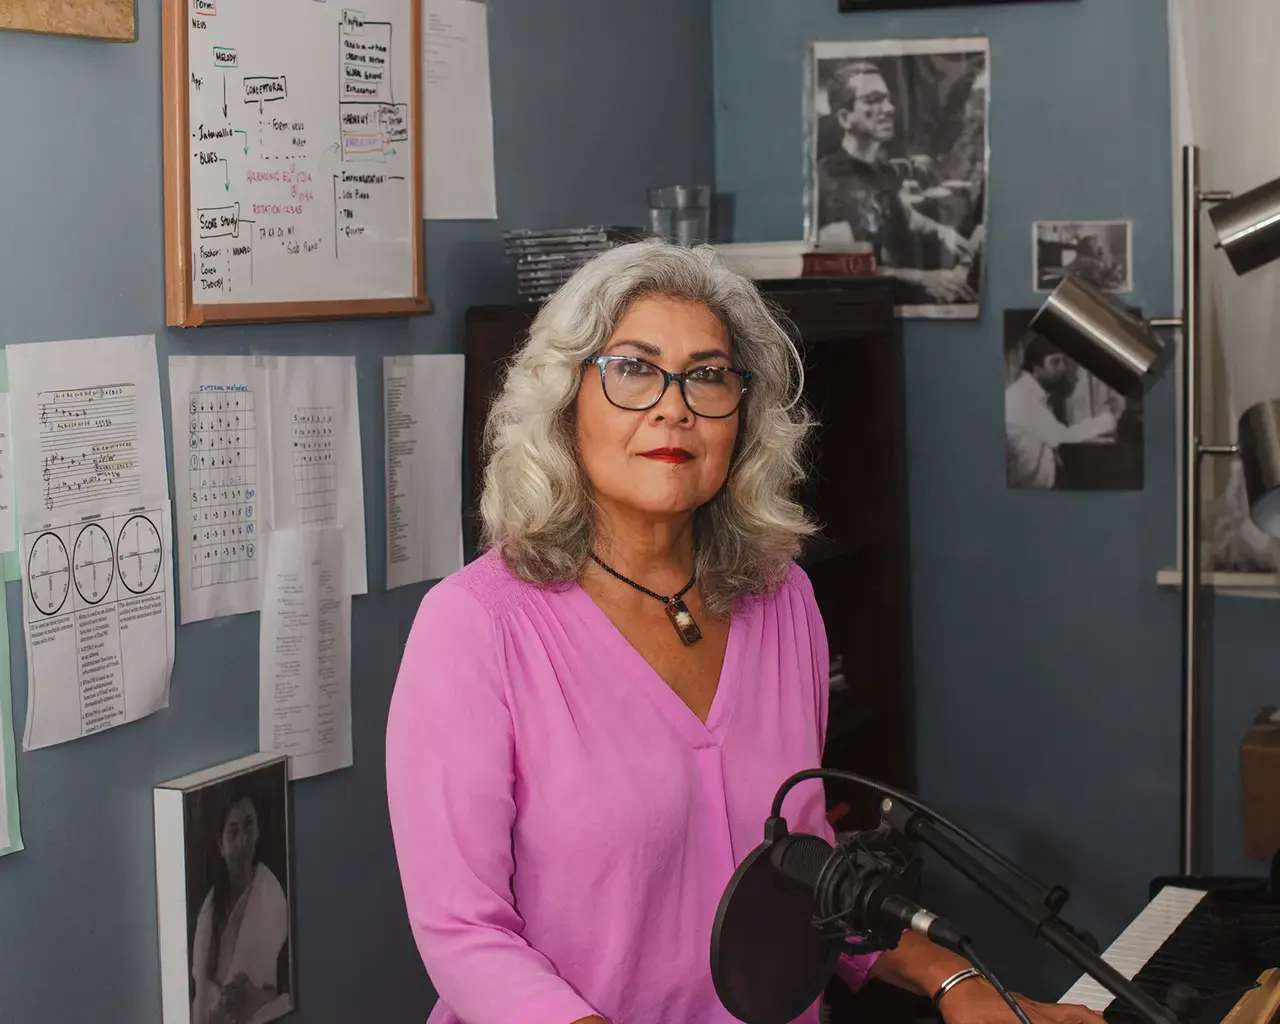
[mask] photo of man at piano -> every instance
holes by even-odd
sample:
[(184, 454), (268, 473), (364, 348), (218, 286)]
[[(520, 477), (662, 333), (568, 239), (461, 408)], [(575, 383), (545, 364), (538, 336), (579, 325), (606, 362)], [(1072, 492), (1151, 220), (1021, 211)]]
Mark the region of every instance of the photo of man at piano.
[(1005, 311), (1004, 337), (1007, 488), (1013, 489), (1056, 490), (1142, 490), (1144, 480), (1142, 395), (1125, 398), (1088, 372), (1029, 327), (1035, 310), (1015, 309)]
[(873, 244), (878, 274), (893, 280), (896, 304), (902, 317), (976, 318), (982, 282), (986, 192), (988, 76), (986, 39), (943, 39), (814, 44), (814, 59), (810, 236), (816, 248), (837, 250), (855, 243)]
[(1034, 249), (1033, 272), (1035, 291), (1050, 293), (1069, 271), (1105, 292), (1124, 293), (1133, 291), (1133, 240), (1132, 223), (1125, 221), (1055, 222), (1046, 221), (1033, 224), (1033, 243)]

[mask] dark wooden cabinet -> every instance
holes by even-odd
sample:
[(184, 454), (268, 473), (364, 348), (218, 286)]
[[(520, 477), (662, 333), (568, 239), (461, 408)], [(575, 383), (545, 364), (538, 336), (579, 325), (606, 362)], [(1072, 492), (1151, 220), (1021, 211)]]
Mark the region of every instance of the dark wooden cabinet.
[[(832, 282), (802, 280), (767, 282), (764, 289), (785, 311), (800, 335), (805, 366), (805, 397), (819, 424), (812, 450), (812, 469), (802, 497), (824, 528), (800, 560), (812, 580), (832, 653), (846, 686), (832, 689), (824, 766), (855, 771), (907, 789), (915, 785), (909, 723), (909, 615), (903, 357), (900, 332), (889, 287), (874, 281)], [(873, 828), (879, 820), (876, 794), (836, 784), (828, 786), (828, 804), (850, 809), (837, 823), (840, 828)]]
[[(904, 411), (905, 391), (901, 335), (889, 286), (876, 280), (836, 281), (803, 279), (763, 282), (761, 286), (797, 328), (805, 367), (805, 399), (819, 422), (811, 452), (812, 469), (802, 495), (824, 528), (800, 560), (812, 580), (833, 655), (845, 684), (832, 690), (824, 765), (861, 773), (908, 790), (915, 787), (909, 695), (908, 533)], [(466, 317), (466, 387), (465, 404), (468, 554), (474, 554), (477, 534), (473, 507), (480, 490), (480, 445), (485, 414), (508, 357), (523, 340), (537, 310), (533, 305), (472, 307)], [(911, 1020), (914, 1008), (904, 995), (873, 984), (853, 1002), (833, 991), (830, 1020)], [(876, 794), (830, 784), (827, 799), (838, 829), (873, 828), (879, 820)]]
[(484, 423), (492, 397), (500, 387), (506, 362), (526, 336), (538, 307), (532, 304), (514, 306), (477, 306), (468, 309), (465, 318), (465, 386), (463, 420), (464, 442), (464, 478), (466, 482), (463, 517), (465, 555), (469, 561), (476, 553), (480, 535), (477, 512), (477, 505), (482, 488), (482, 447)]

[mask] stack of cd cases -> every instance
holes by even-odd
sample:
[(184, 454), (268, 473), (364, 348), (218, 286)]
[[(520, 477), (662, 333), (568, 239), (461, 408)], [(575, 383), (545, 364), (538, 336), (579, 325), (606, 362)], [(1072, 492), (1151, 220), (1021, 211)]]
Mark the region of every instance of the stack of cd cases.
[(644, 238), (642, 228), (627, 226), (595, 225), (578, 228), (510, 230), (503, 234), (505, 251), (515, 259), (519, 294), (531, 302), (541, 302), (555, 292), (585, 262), (601, 252), (618, 245)]

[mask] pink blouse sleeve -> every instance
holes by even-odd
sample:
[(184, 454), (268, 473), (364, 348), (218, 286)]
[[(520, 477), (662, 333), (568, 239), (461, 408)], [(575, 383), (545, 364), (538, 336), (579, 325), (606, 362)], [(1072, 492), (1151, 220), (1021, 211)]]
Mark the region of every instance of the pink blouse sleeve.
[(387, 730), (386, 769), (389, 813), (409, 921), (423, 962), (441, 999), (468, 1024), (568, 1024), (596, 1013), (558, 973), (550, 961), (522, 938), (523, 921), (515, 909), (511, 886), (513, 873), (512, 830), (515, 819), (513, 729), (505, 694), (499, 639), (490, 614), (472, 594), (445, 582), (427, 592), (407, 642), (390, 707)]
[[(815, 698), (819, 708), (818, 719), (820, 731), (819, 744), (825, 744), (828, 718), (830, 665), (829, 646), (824, 623), (816, 601), (811, 582), (798, 567), (795, 571), (801, 581), (813, 655), (813, 677), (816, 683)], [(852, 990), (856, 991), (864, 985), (868, 978), (871, 968), (882, 953), (875, 952), (861, 955), (843, 955), (838, 962), (837, 973)], [(834, 840), (834, 831), (828, 827), (823, 837), (830, 841)]]

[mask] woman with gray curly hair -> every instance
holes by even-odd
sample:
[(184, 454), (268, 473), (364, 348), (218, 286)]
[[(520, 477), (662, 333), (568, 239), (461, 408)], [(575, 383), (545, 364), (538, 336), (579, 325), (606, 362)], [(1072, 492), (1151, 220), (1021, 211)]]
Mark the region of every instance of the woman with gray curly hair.
[[(709, 969), (710, 937), (718, 902), (737, 866), (757, 844), (775, 792), (787, 775), (820, 764), (827, 717), (829, 647), (810, 583), (794, 559), (814, 527), (793, 493), (804, 472), (802, 452), (810, 426), (800, 403), (802, 366), (793, 342), (752, 283), (728, 269), (713, 250), (645, 242), (614, 248), (588, 263), (540, 310), (489, 414), (482, 512), (486, 553), (427, 592), (408, 639), (389, 714), (386, 769), (390, 813), (408, 915), (422, 959), (440, 997), (429, 1024), (702, 1024), (733, 1020), (718, 999)], [(960, 974), (968, 963), (910, 933), (889, 953), (842, 958), (841, 974), (856, 987), (870, 974), (928, 996), (955, 975), (967, 979), (940, 1005), (952, 1024), (1007, 1015), (996, 993)], [(792, 789), (783, 811), (794, 829), (832, 838), (819, 782)], [(817, 1022), (817, 1003), (797, 1019)]]

